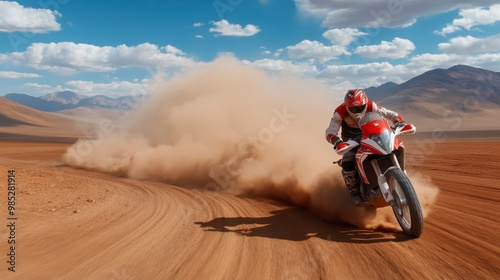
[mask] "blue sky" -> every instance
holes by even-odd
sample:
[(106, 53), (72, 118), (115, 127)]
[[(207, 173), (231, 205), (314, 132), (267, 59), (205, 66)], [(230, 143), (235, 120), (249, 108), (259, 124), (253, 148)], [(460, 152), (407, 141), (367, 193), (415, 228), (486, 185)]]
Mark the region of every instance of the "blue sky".
[(149, 92), (152, 78), (158, 71), (168, 77), (182, 70), (211, 62), (221, 54), (230, 53), (243, 63), (253, 65), (271, 73), (284, 73), (315, 78), (342, 92), (347, 88), (376, 86), (389, 81), (400, 83), (433, 68), (447, 68), (457, 64), (465, 64), (500, 72), (500, 5), (497, 0), (456, 1), (412, 0), (211, 0), (106, 0), (34, 0), (30, 1), (0, 1), (0, 95), (13, 92), (25, 93), (37, 96), (56, 91), (71, 90), (84, 95), (104, 94), (110, 96), (142, 94)]

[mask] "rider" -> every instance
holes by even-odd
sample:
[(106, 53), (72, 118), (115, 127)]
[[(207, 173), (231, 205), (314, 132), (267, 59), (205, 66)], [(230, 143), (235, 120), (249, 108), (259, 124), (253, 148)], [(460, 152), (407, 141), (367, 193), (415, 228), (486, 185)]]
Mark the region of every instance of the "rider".
[[(344, 103), (336, 108), (329, 126), (326, 130), (326, 138), (328, 142), (334, 145), (334, 149), (337, 150), (346, 147), (348, 144), (344, 142), (350, 139), (359, 141), (363, 133), (357, 124), (367, 112), (378, 112), (385, 118), (391, 120), (395, 126), (405, 125), (402, 117), (397, 113), (384, 108), (369, 99), (366, 94), (362, 89), (352, 89), (347, 92), (344, 99)], [(363, 201), (359, 193), (359, 181), (355, 166), (355, 156), (359, 145), (342, 156), (342, 174), (346, 185), (350, 193), (353, 204), (357, 206), (361, 205)], [(340, 138), (338, 134), (340, 128), (342, 128), (342, 133)]]

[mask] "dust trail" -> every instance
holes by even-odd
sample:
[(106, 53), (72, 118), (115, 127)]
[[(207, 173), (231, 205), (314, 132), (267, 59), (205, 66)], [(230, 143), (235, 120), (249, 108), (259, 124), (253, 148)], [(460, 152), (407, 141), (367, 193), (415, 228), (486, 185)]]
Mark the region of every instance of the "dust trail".
[(211, 63), (178, 75), (163, 85), (131, 115), (123, 130), (118, 132), (100, 133), (97, 141), (81, 140), (67, 150), (64, 161), (70, 165), (93, 169), (138, 179), (162, 180), (170, 183), (193, 186), (210, 190), (278, 197), (296, 204), (309, 207), (330, 220), (339, 220), (363, 227), (387, 227), (384, 219), (380, 220), (377, 215), (352, 206), (348, 194), (340, 177), (340, 168), (331, 164), (338, 157), (324, 138), (324, 132), (331, 116), (334, 106), (340, 103), (344, 93), (336, 93), (337, 98), (317, 81), (285, 76), (271, 76), (262, 71), (241, 63), (232, 57), (224, 56)]

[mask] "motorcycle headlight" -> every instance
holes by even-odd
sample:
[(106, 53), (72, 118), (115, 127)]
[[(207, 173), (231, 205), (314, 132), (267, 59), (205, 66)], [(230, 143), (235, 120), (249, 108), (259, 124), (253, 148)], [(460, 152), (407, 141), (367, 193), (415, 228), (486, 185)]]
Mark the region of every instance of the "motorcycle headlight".
[(386, 153), (384, 154), (388, 154), (392, 152), (391, 133), (389, 130), (387, 130), (383, 132), (383, 133), (375, 135), (370, 135), (369, 138), (375, 142), (382, 149), (380, 150)]

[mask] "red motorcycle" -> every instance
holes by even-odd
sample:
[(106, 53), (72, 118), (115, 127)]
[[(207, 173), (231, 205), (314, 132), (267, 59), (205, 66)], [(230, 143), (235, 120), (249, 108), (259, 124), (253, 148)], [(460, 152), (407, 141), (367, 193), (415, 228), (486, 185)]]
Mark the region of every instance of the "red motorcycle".
[[(347, 141), (348, 146), (336, 151), (340, 156), (361, 144), (356, 154), (356, 168), (360, 181), (360, 194), (364, 201), (365, 206), (377, 208), (391, 206), (399, 224), (405, 234), (414, 237), (419, 237), (423, 230), (424, 225), (421, 207), (416, 193), (405, 171), (405, 148), (402, 141), (396, 136), (415, 133), (416, 129), (412, 124), (391, 128), (387, 120), (379, 113), (369, 112), (360, 120), (359, 125), (363, 133), (360, 143), (353, 140)], [(339, 165), (342, 161), (336, 161)]]

